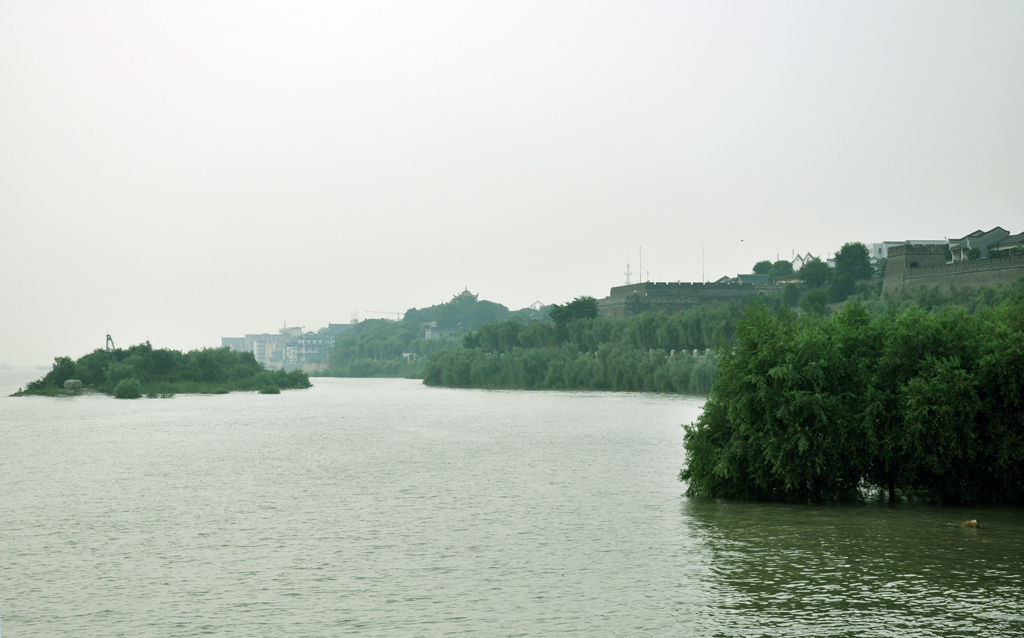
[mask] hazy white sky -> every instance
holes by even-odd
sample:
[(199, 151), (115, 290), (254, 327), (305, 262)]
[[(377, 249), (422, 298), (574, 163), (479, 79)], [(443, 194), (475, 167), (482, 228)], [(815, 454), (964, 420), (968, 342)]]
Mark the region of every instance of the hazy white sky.
[(832, 253), (846, 242), (952, 237), (999, 224), (1014, 233), (1024, 230), (1024, 13), (1023, 2), (414, 2), (33, 2), (0, 2), (0, 363), (36, 364), (102, 347), (107, 331), (122, 346), (148, 339), (157, 347), (219, 346), (220, 337), (301, 325), (309, 328), (445, 301), (464, 287), (515, 309), (535, 302), (564, 302), (585, 294), (600, 298), (622, 282), (627, 258), (653, 280), (701, 280), (701, 247), (706, 247), (706, 278), (748, 271), (755, 261), (799, 252)]

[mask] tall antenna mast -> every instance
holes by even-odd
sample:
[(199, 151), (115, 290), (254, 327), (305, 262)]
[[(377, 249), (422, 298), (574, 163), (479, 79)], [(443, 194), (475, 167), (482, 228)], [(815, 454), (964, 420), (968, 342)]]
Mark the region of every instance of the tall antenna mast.
[(644, 282), (643, 281), (642, 257), (642, 246), (638, 247), (639, 253), (639, 266), (638, 266), (640, 278), (640, 283)]
[(628, 285), (631, 284), (631, 277), (632, 273), (628, 259), (627, 260), (627, 264), (625, 274), (624, 272), (626, 279), (624, 283)]
[(702, 284), (706, 282), (705, 273), (705, 248), (706, 247), (702, 246)]

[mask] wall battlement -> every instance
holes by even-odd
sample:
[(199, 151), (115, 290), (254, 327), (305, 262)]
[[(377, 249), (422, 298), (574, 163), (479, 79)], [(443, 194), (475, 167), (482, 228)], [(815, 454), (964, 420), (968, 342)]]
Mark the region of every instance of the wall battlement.
[(891, 247), (883, 283), (883, 292), (894, 294), (922, 287), (938, 287), (941, 292), (949, 294), (952, 288), (969, 288), (999, 284), (1008, 284), (1024, 274), (1024, 256), (1014, 256), (963, 262), (946, 263), (943, 246), (904, 245)]
[(645, 282), (612, 287), (609, 296), (598, 302), (599, 315), (611, 318), (628, 318), (649, 310), (660, 309), (672, 313), (718, 301), (723, 303), (782, 289), (778, 284), (673, 282)]

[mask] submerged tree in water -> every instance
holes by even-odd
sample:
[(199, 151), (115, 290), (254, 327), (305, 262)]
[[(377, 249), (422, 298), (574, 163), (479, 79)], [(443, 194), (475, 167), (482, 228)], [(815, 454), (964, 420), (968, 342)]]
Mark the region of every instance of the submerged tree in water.
[(916, 308), (872, 318), (861, 304), (851, 304), (831, 319), (811, 315), (798, 319), (786, 311), (774, 314), (751, 306), (737, 328), (736, 347), (721, 358), (719, 378), (698, 421), (686, 428), (687, 466), (680, 472), (690, 495), (782, 500), (827, 500), (851, 497), (865, 484), (881, 487), (894, 497), (897, 491), (928, 493), (947, 502), (1022, 501), (1024, 494), (1024, 298), (976, 317), (955, 310), (933, 315)]

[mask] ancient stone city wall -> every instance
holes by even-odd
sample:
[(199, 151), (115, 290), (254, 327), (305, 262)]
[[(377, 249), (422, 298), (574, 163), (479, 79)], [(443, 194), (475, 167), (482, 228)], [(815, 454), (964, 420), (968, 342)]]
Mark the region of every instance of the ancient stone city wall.
[(897, 293), (923, 287), (936, 288), (948, 294), (952, 288), (972, 288), (988, 285), (1007, 284), (1024, 275), (1024, 256), (1014, 256), (946, 264), (942, 246), (907, 245), (890, 248), (885, 276), (883, 280), (883, 292)]

